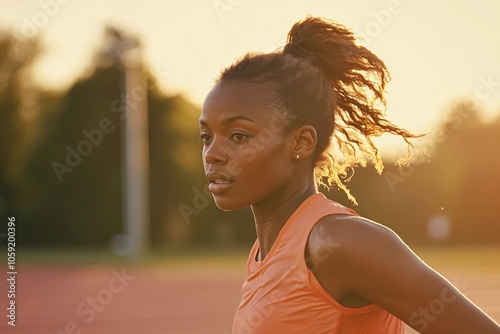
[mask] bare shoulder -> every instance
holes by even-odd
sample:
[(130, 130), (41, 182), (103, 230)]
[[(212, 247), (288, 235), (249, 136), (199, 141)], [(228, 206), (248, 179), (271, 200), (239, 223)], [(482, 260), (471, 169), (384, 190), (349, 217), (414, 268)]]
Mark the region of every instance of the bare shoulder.
[(359, 233), (360, 232), (370, 232), (377, 231), (386, 233), (391, 230), (383, 225), (371, 220), (361, 216), (349, 215), (338, 214), (330, 215), (324, 217), (317, 222), (312, 230), (322, 230), (324, 231), (329, 230), (332, 232), (342, 232), (346, 233), (353, 232)]
[(340, 302), (355, 295), (358, 300), (360, 295), (368, 303), (373, 303), (380, 298), (374, 294), (383, 294), (392, 288), (393, 277), (401, 277), (400, 270), (413, 271), (423, 270), (426, 266), (409, 248), (394, 231), (376, 222), (359, 216), (341, 215), (331, 215), (323, 218), (315, 224), (310, 234), (306, 249), (307, 258), (309, 266), (322, 286), (335, 298)]
[(381, 271), (377, 267), (381, 263), (392, 262), (401, 262), (392, 258), (402, 256), (397, 254), (411, 252), (393, 231), (382, 225), (363, 217), (347, 215), (330, 215), (323, 218), (316, 223), (311, 231), (306, 248), (306, 259), (308, 266), (324, 289), (338, 302), (344, 306), (355, 307), (365, 306), (374, 302), (369, 293), (370, 288), (367, 284), (372, 284), (377, 280), (374, 276)]
[[(371, 257), (377, 254), (382, 255), (390, 250), (391, 256), (397, 255), (391, 252), (396, 248), (404, 252), (412, 252), (398, 235), (391, 229), (383, 225), (363, 217), (347, 215), (330, 215), (323, 218), (315, 224), (310, 234), (308, 242), (308, 250), (313, 257), (316, 254), (324, 253), (326, 247), (332, 255), (344, 256), (353, 255), (358, 256), (362, 255)], [(337, 249), (337, 255), (332, 251)]]
[[(391, 229), (365, 218), (345, 215), (332, 215), (325, 217), (316, 223), (310, 234), (306, 248), (306, 259), (317, 280), (332, 297), (346, 306), (360, 307), (370, 303), (376, 304), (398, 317), (420, 332), (431, 333), (500, 333), (500, 327), (490, 318), (456, 289), (452, 284), (422, 261)], [(440, 310), (428, 317), (431, 307), (439, 304)]]

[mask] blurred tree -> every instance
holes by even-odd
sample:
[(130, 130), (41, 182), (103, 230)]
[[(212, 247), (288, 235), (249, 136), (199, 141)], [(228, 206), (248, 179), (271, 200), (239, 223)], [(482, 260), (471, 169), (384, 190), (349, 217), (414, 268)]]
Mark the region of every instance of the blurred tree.
[(115, 39), (106, 37), (104, 45), (96, 60), (97, 66), (61, 96), (45, 94), (40, 122), (47, 125), (30, 152), (26, 175), (30, 181), (26, 189), (34, 193), (34, 200), (25, 203), (23, 212), (25, 216), (22, 234), (26, 243), (44, 245), (83, 245), (106, 246), (113, 236), (122, 232), (121, 163), (121, 135), (122, 121), (126, 116), (125, 104), (148, 95), (150, 144), (151, 240), (157, 245), (194, 240), (207, 242), (214, 239), (209, 224), (194, 224), (207, 218), (205, 214), (215, 211), (210, 197), (205, 195), (202, 205), (193, 216), (186, 220), (181, 209), (183, 204), (192, 206), (198, 190), (202, 191), (205, 184), (200, 155), (201, 146), (197, 137), (199, 109), (181, 96), (166, 96), (159, 90), (156, 78), (145, 69), (147, 80), (133, 89), (132, 96), (121, 96), (122, 70), (112, 50)]
[(120, 128), (119, 115), (111, 111), (111, 104), (115, 101), (120, 101), (120, 71), (116, 65), (105, 68), (98, 68), (91, 76), (76, 83), (56, 104), (56, 111), (44, 135), (32, 149), (27, 170), (28, 176), (33, 180), (32, 187), (36, 187), (38, 196), (35, 207), (30, 207), (24, 225), (27, 230), (23, 232), (27, 242), (49, 245), (60, 244), (72, 245), (86, 243), (101, 245), (109, 240), (111, 235), (120, 231)]
[(22, 41), (4, 32), (0, 32), (0, 213), (2, 217), (7, 214), (14, 215), (15, 189), (20, 181), (23, 155), (26, 142), (26, 118), (30, 113), (28, 102), (29, 94), (29, 69), (39, 52), (37, 39)]
[[(500, 197), (497, 193), (500, 188), (500, 178), (497, 173), (500, 168), (500, 155), (498, 149), (500, 142), (500, 117), (496, 122), (488, 123), (481, 122), (479, 106), (466, 101), (458, 101), (448, 112), (443, 122), (435, 133), (427, 135), (423, 142), (430, 152), (430, 156), (422, 155), (418, 156), (407, 167), (399, 168), (387, 161), (383, 175), (379, 176), (369, 168), (357, 170), (355, 176), (348, 185), (361, 206), (353, 208), (363, 215), (392, 228), (408, 242), (432, 242), (432, 237), (429, 232), (431, 218), (442, 217), (447, 221), (441, 220), (437, 233), (445, 233), (442, 242), (462, 242), (466, 243), (491, 242), (500, 242), (500, 220), (494, 209), (500, 206)], [(342, 195), (332, 191), (332, 197), (347, 206), (353, 206)], [(445, 235), (448, 228), (450, 233)]]
[[(20, 242), (33, 245), (71, 245), (106, 246), (114, 235), (122, 232), (121, 163), (121, 130), (126, 101), (132, 102), (147, 92), (149, 111), (150, 145), (151, 239), (156, 246), (190, 242), (201, 244), (242, 244), (248, 246), (256, 239), (250, 211), (246, 209), (228, 213), (218, 210), (206, 188), (201, 159), (201, 143), (197, 140), (199, 109), (181, 96), (168, 96), (162, 93), (153, 74), (146, 70), (147, 80), (136, 89), (142, 93), (135, 96), (121, 96), (122, 70), (112, 52), (113, 38), (106, 40), (96, 59), (96, 66), (65, 92), (38, 94), (39, 114), (30, 133), (23, 118), (22, 80), (36, 54), (36, 44), (30, 44), (20, 50), (12, 39), (0, 38), (0, 185), (0, 209), (16, 204), (23, 223), (19, 227)], [(500, 198), (496, 193), (500, 183), (497, 173), (500, 168), (500, 118), (494, 123), (482, 123), (477, 105), (459, 101), (449, 112), (444, 122), (439, 125), (438, 136), (429, 135), (427, 141), (432, 157), (421, 156), (401, 170), (388, 161), (381, 177), (369, 168), (358, 170), (348, 185), (361, 206), (353, 208), (365, 216), (393, 228), (408, 242), (429, 242), (428, 221), (437, 214), (446, 215), (451, 223), (449, 242), (500, 241), (500, 222), (493, 208), (500, 207)], [(353, 207), (341, 192), (332, 189), (328, 196), (348, 206)], [(33, 142), (26, 154), (27, 132)], [(22, 169), (22, 155), (27, 157), (26, 168)]]
[(435, 157), (436, 176), (433, 180), (436, 186), (434, 195), (439, 202), (450, 219), (452, 226), (453, 240), (461, 242), (500, 241), (500, 219), (494, 209), (500, 206), (500, 197), (497, 192), (500, 187), (500, 178), (498, 174), (500, 167), (500, 117), (496, 122), (486, 123), (481, 121), (479, 106), (466, 101), (462, 101), (454, 105), (442, 127), (443, 131), (443, 141), (437, 145), (434, 153)]

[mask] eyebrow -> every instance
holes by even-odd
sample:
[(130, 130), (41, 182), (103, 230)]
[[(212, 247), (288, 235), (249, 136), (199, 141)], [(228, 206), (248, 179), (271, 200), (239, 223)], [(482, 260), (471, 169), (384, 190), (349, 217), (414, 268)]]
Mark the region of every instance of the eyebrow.
[[(254, 123), (256, 123), (254, 120), (246, 116), (242, 115), (238, 115), (236, 116), (230, 117), (226, 119), (225, 118), (222, 122), (223, 125), (227, 125), (233, 123), (237, 121), (242, 120)], [(207, 122), (203, 119), (200, 118), (199, 123), (202, 125), (207, 126)]]

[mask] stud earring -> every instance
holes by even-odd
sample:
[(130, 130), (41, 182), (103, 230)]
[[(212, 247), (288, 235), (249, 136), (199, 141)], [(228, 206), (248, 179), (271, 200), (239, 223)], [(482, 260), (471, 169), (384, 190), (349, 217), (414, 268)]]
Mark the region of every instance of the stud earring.
[(300, 157), (300, 155), (298, 153), (296, 156), (296, 159), (299, 159)]

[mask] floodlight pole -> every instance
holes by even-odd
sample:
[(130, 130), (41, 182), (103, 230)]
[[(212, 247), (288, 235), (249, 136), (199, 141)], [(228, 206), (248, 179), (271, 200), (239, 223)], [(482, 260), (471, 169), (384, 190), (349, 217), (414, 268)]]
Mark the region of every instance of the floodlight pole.
[(126, 237), (126, 244), (124, 245), (131, 260), (138, 260), (144, 257), (149, 251), (149, 137), (148, 128), (147, 81), (143, 72), (141, 48), (137, 40), (123, 40), (124, 46), (120, 55), (120, 61), (123, 67), (122, 100), (125, 104), (125, 112), (122, 116), (122, 188), (122, 206), (124, 230)]

